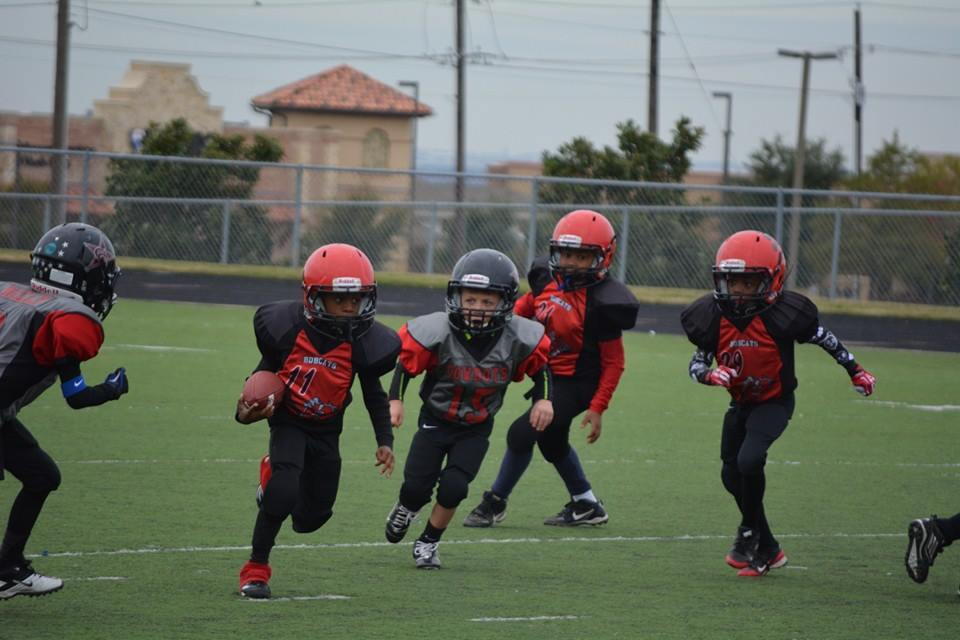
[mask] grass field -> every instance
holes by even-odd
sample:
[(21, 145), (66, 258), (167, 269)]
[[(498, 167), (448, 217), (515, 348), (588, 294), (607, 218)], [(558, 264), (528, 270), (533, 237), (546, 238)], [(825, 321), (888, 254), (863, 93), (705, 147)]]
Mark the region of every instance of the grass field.
[[(265, 424), (238, 426), (231, 416), (243, 379), (257, 361), (249, 308), (124, 301), (107, 321), (107, 347), (84, 371), (91, 381), (120, 365), (128, 367), (132, 391), (119, 402), (80, 412), (71, 411), (53, 388), (20, 416), (59, 463), (65, 482), (49, 500), (28, 549), (40, 571), (67, 579), (64, 591), (42, 599), (17, 598), (0, 604), (0, 638), (370, 638), (906, 638), (955, 638), (960, 620), (960, 550), (947, 550), (923, 586), (910, 583), (902, 567), (906, 525), (913, 516), (960, 511), (960, 445), (957, 383), (960, 355), (858, 348), (853, 351), (880, 379), (874, 399), (855, 395), (843, 371), (816, 347), (798, 347), (798, 407), (791, 426), (770, 451), (767, 512), (792, 564), (760, 580), (739, 579), (722, 561), (739, 520), (733, 503), (719, 483), (719, 425), (726, 393), (692, 384), (685, 374), (691, 347), (678, 336), (628, 335), (628, 368), (597, 444), (587, 446), (576, 429), (573, 439), (612, 520), (602, 528), (554, 529), (540, 523), (567, 500), (554, 469), (537, 458), (511, 499), (507, 521), (492, 530), (465, 529), (458, 524), (496, 473), (509, 420), (521, 410), (523, 385), (510, 391), (484, 467), (441, 546), (442, 571), (418, 572), (412, 566), (410, 541), (391, 546), (383, 540), (383, 522), (401, 484), (400, 469), (391, 480), (379, 477), (373, 466), (374, 439), (360, 400), (349, 410), (341, 443), (344, 471), (334, 517), (322, 530), (303, 537), (284, 527), (272, 560), (274, 601), (250, 602), (236, 596), (238, 567), (246, 560), (255, 511), (256, 465), (268, 442)], [(0, 481), (0, 518), (4, 515), (20, 484)], [(398, 459), (404, 461), (414, 425), (408, 423), (396, 434)], [(417, 413), (412, 397), (407, 416)]]

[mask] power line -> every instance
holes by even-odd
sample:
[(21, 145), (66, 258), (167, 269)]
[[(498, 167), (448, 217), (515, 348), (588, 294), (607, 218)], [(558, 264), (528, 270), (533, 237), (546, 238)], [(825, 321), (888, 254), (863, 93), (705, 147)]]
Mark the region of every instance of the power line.
[(689, 63), (689, 65), (700, 87), (704, 97), (708, 105), (709, 110), (715, 122), (722, 131), (723, 127), (714, 109), (712, 100), (709, 93), (704, 86), (692, 58), (680, 33), (679, 27), (674, 18), (668, 3), (664, 1), (663, 5), (672, 24), (678, 35), (682, 49)]

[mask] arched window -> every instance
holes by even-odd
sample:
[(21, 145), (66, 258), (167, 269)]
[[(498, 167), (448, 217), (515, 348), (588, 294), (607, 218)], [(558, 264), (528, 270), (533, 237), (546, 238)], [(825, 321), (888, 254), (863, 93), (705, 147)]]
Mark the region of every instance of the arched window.
[(369, 130), (363, 140), (362, 161), (363, 166), (369, 168), (387, 168), (388, 162), (390, 147), (390, 142), (387, 133), (383, 130), (379, 128)]

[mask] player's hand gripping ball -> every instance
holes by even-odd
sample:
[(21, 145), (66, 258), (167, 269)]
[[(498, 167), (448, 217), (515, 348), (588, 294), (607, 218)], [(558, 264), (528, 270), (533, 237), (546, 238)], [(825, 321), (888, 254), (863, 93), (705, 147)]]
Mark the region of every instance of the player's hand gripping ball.
[(249, 406), (255, 406), (262, 408), (272, 405), (278, 405), (282, 400), (285, 389), (285, 385), (281, 378), (274, 373), (267, 371), (256, 371), (245, 381), (241, 396), (243, 402)]

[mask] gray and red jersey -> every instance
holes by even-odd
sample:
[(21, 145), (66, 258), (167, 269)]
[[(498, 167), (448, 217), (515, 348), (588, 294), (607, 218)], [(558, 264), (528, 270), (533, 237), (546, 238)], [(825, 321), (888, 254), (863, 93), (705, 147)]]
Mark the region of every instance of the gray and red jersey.
[(465, 425), (483, 424), (491, 420), (502, 406), (505, 390), (511, 381), (521, 381), (525, 375), (531, 377), (545, 366), (549, 357), (550, 341), (540, 323), (514, 316), (507, 322), (482, 358), (475, 358), (454, 333), (446, 313), (438, 312), (414, 318), (399, 330), (402, 346), (398, 362), (410, 377), (427, 372), (420, 390), (420, 397), (430, 414), (449, 423)]
[(35, 291), (28, 286), (0, 281), (0, 423), (14, 417), (20, 409), (30, 403), (55, 382), (58, 369), (68, 365), (76, 365), (96, 356), (104, 340), (102, 326), (96, 314), (79, 301), (66, 297)]

